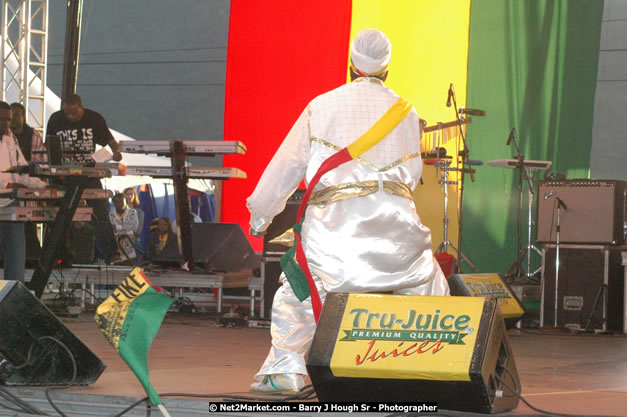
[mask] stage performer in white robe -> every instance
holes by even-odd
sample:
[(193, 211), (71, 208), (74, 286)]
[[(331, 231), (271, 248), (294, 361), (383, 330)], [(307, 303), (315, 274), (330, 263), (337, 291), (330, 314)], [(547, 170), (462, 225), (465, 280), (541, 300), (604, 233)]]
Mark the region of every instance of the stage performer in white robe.
[[(422, 224), (416, 212), (412, 194), (421, 177), (420, 136), (419, 118), (414, 108), (408, 104), (406, 116), (377, 144), (357, 157), (324, 174), (313, 189), (302, 225), (302, 245), (321, 303), (328, 292), (393, 292), (397, 294), (426, 295), (449, 295), (447, 281), (433, 256), (430, 230)], [(263, 234), (275, 216), (282, 212), (288, 199), (304, 177), (308, 186), (323, 162), (364, 135), (399, 99), (398, 95), (384, 85), (391, 56), (391, 45), (386, 35), (377, 30), (365, 29), (356, 36), (351, 46), (351, 82), (315, 98), (304, 110), (267, 167), (247, 204), (251, 214), (251, 233), (258, 236)], [(263, 392), (296, 391), (302, 388), (307, 374), (304, 358), (310, 347), (316, 326), (312, 305), (312, 297), (299, 301), (288, 281), (281, 275), (282, 285), (274, 296), (271, 320), (272, 347), (250, 390)]]

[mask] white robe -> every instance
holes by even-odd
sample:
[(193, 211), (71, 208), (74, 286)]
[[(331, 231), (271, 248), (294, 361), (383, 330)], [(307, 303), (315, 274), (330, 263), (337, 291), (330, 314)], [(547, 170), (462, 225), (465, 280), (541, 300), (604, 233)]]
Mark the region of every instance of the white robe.
[[(311, 205), (307, 208), (302, 230), (303, 247), (323, 300), (327, 292), (363, 292), (394, 291), (419, 295), (448, 295), (448, 284), (433, 256), (430, 230), (421, 223), (412, 200), (385, 192), (380, 185), (378, 191), (370, 195), (352, 198), (322, 206)], [(247, 201), (251, 216), (251, 227), (258, 232), (264, 231), (274, 217), (283, 210), (288, 199), (304, 177), (308, 185), (322, 162), (339, 150), (351, 144), (371, 127), (398, 99), (397, 95), (376, 78), (360, 78), (355, 81), (315, 98), (301, 114), (263, 174), (255, 190)], [(321, 178), (315, 190), (338, 184), (372, 180), (398, 182), (406, 185), (412, 190), (417, 186), (421, 173), (419, 118), (413, 108), (407, 117), (378, 144), (358, 158), (330, 171)], [(308, 348), (313, 332), (310, 299), (301, 304), (293, 303), (291, 288), (285, 283), (275, 296), (272, 317), (273, 348), (258, 376), (275, 373), (306, 373), (302, 357)], [(306, 310), (295, 313), (294, 308)]]

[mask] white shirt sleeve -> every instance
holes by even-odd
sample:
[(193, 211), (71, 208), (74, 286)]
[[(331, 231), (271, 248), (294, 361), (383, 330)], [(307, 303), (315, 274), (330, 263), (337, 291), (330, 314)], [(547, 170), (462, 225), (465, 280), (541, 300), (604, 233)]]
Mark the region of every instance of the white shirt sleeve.
[[(18, 181), (25, 186), (31, 188), (45, 188), (48, 184), (40, 179), (35, 177), (31, 177), (27, 175), (23, 174), (18, 176)], [(17, 165), (23, 166), (28, 164), (23, 155), (17, 141), (13, 135), (15, 149), (17, 157)]]
[(247, 200), (247, 206), (251, 214), (250, 224), (252, 229), (258, 232), (265, 231), (275, 216), (282, 212), (288, 199), (298, 186), (305, 174), (309, 160), (309, 141), (310, 137), (309, 126), (310, 111), (308, 106), (301, 114), (293, 126), (262, 175), (253, 193)]

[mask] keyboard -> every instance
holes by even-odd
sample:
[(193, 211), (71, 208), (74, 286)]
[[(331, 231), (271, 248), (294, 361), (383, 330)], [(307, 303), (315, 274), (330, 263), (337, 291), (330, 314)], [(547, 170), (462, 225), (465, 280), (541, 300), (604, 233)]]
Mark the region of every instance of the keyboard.
[(43, 164), (31, 163), (27, 165), (12, 166), (3, 170), (3, 172), (25, 174), (36, 177), (48, 177), (71, 176), (83, 176), (93, 178), (107, 178), (112, 176), (111, 170), (94, 167), (84, 167), (80, 165), (49, 165)]
[[(65, 191), (51, 188), (15, 188), (11, 189), (0, 190), (0, 198), (5, 198), (23, 200), (54, 200), (63, 198), (65, 195)], [(95, 189), (84, 189), (81, 198), (86, 200), (101, 199), (108, 199), (113, 197), (113, 193), (111, 190)]]
[[(246, 173), (237, 168), (202, 167), (186, 167), (186, 173), (188, 178), (199, 179), (218, 179), (241, 178), (245, 178), (247, 177)], [(172, 178), (173, 176), (171, 167), (165, 166), (127, 166), (125, 169), (125, 175), (150, 176), (156, 178)]]
[[(25, 207), (12, 206), (8, 207), (0, 207), (0, 221), (25, 222), (54, 222), (59, 208), (51, 207)], [(87, 222), (91, 221), (92, 213), (92, 208), (88, 207), (78, 207), (74, 215), (73, 221), (82, 221)]]
[[(183, 140), (183, 144), (184, 150), (187, 155), (204, 155), (227, 154), (245, 154), (247, 149), (243, 143), (238, 141), (199, 141)], [(120, 151), (130, 153), (150, 153), (160, 155), (171, 155), (170, 145), (170, 141), (149, 140), (143, 141), (120, 141)]]

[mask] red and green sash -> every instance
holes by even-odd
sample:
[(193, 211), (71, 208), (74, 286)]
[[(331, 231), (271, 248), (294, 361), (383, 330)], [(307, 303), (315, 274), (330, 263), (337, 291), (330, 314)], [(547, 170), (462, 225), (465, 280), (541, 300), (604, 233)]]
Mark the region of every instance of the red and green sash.
[[(334, 154), (323, 162), (309, 184), (297, 213), (296, 224), (294, 228), (295, 244), (281, 259), (281, 266), (296, 296), (302, 301), (311, 295), (314, 315), (317, 324), (322, 307), (321, 300), (308, 265), (302, 245), (300, 233), (304, 214), (310, 195), (322, 176), (326, 173), (339, 166), (358, 157), (376, 145), (392, 131), (406, 116), (413, 106), (401, 96), (372, 127), (353, 143)], [(294, 254), (298, 264), (294, 264)]]

